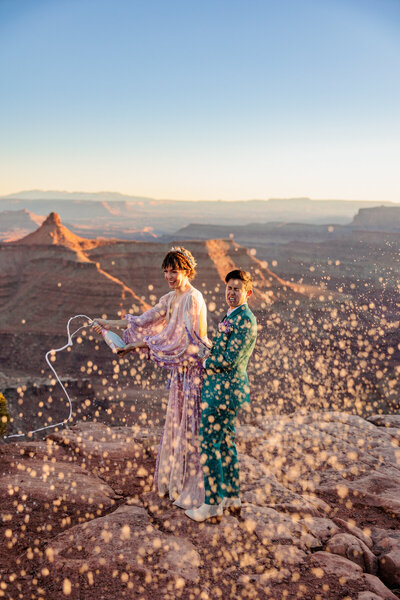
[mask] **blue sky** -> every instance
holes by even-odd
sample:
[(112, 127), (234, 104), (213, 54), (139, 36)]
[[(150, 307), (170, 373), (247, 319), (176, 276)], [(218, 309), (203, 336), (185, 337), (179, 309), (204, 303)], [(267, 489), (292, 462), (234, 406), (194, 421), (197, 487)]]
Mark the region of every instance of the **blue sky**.
[(111, 190), (134, 195), (182, 199), (237, 199), (299, 196), (400, 201), (399, 165), (400, 145), (400, 2), (389, 0), (220, 0), (197, 2), (190, 0), (0, 0), (0, 195), (27, 189), (49, 189), (89, 191)]

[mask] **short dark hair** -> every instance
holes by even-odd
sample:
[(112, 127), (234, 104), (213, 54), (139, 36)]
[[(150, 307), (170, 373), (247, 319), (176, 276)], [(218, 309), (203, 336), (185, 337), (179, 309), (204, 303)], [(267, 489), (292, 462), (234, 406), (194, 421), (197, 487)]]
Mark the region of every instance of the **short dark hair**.
[(253, 282), (252, 277), (250, 273), (244, 270), (238, 269), (234, 269), (236, 270), (231, 271), (226, 275), (225, 279), (225, 283), (227, 283), (232, 279), (237, 279), (243, 281), (245, 285), (246, 290), (248, 291), (253, 289)]
[(191, 252), (186, 249), (182, 247), (178, 247), (170, 250), (166, 255), (163, 260), (162, 265), (162, 269), (166, 269), (168, 267), (179, 270), (188, 271), (188, 278), (193, 279), (196, 274), (196, 262)]

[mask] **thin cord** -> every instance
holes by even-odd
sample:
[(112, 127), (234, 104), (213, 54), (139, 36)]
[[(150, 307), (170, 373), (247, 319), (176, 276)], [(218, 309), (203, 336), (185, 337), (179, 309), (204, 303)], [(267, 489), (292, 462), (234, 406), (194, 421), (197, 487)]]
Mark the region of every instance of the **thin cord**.
[(70, 331), (70, 325), (71, 321), (77, 318), (86, 318), (90, 323), (94, 323), (92, 319), (86, 315), (80, 314), (72, 317), (68, 320), (67, 327), (68, 343), (62, 347), (57, 349), (52, 349), (47, 352), (45, 356), (46, 361), (56, 378), (67, 398), (69, 403), (69, 413), (68, 418), (61, 422), (56, 424), (43, 427), (25, 433), (13, 434), (8, 436), (4, 436), (4, 439), (7, 439), (19, 437), (24, 437), (31, 434), (64, 425), (70, 421), (72, 417), (72, 401), (58, 375), (48, 358), (50, 354), (60, 352), (73, 345), (72, 339), (79, 331), (88, 325), (83, 325), (71, 334)]

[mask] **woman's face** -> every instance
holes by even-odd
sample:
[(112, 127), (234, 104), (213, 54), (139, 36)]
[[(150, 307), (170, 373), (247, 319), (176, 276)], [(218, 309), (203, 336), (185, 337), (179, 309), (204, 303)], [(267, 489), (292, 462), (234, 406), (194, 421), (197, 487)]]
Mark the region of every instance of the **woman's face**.
[(167, 281), (171, 290), (179, 289), (185, 286), (188, 282), (187, 271), (174, 268), (169, 266), (164, 269), (164, 274)]

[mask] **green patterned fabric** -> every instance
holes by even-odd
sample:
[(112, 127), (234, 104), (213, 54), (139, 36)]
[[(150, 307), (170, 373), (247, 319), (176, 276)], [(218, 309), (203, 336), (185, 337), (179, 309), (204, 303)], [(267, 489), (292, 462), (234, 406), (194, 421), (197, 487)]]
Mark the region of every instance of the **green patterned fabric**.
[(221, 329), (215, 338), (212, 351), (205, 363), (206, 375), (202, 391), (202, 416), (199, 434), (200, 438), (206, 491), (205, 502), (209, 504), (219, 503), (223, 497), (239, 496), (239, 472), (235, 440), (235, 423), (237, 411), (242, 403), (250, 401), (249, 384), (247, 373), (247, 365), (256, 343), (257, 331), (256, 319), (246, 303), (225, 317), (220, 325)]
[(239, 480), (239, 468), (235, 440), (235, 424), (237, 411), (228, 409), (220, 410), (217, 406), (203, 410), (199, 434), (201, 446), (201, 455), (203, 466), (206, 504), (219, 504), (224, 497), (239, 496), (240, 491)]

